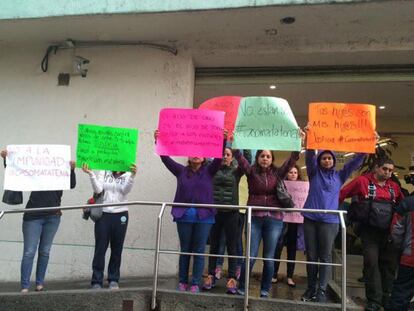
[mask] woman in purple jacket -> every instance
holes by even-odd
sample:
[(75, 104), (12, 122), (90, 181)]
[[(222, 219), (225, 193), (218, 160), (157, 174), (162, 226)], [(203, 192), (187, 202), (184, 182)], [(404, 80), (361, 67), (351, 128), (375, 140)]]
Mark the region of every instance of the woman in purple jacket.
[[(329, 150), (321, 151), (317, 156), (315, 150), (306, 150), (306, 165), (310, 186), (308, 196), (303, 209), (313, 209), (338, 210), (340, 189), (352, 172), (362, 165), (365, 154), (358, 154), (339, 171), (335, 170), (336, 159), (334, 153)], [(304, 213), (304, 232), (307, 261), (313, 262), (332, 263), (331, 255), (333, 243), (339, 228), (339, 220), (337, 215), (321, 213)], [(308, 287), (302, 297), (302, 301), (309, 301), (326, 302), (326, 298), (325, 294), (331, 266), (307, 264)], [(318, 275), (319, 271), (319, 285), (317, 288)]]
[[(255, 164), (251, 166), (238, 150), (235, 153), (235, 157), (238, 162), (239, 166), (246, 175), (248, 184), (248, 200), (247, 205), (252, 206), (277, 207), (281, 207), (276, 194), (276, 187), (279, 181), (284, 178), (291, 167), (294, 166), (299, 157), (299, 152), (292, 152), (291, 156), (285, 162), (280, 168), (275, 167), (273, 163), (273, 153), (269, 150), (258, 150), (255, 157)], [(263, 238), (263, 258), (273, 258), (278, 240), (282, 231), (283, 225), (283, 214), (280, 212), (261, 210), (256, 210), (252, 213), (251, 236), (251, 242), (250, 253), (252, 257), (257, 257), (260, 243)], [(271, 282), (274, 270), (274, 265), (272, 261), (264, 261), (260, 295), (262, 297), (268, 297), (271, 286)], [(238, 293), (243, 295), (245, 288), (245, 264), (243, 264), (241, 274), (239, 281)], [(250, 271), (251, 271), (256, 260), (250, 260)]]
[[(211, 163), (206, 162), (205, 158), (199, 157), (189, 157), (187, 166), (178, 163), (167, 156), (161, 156), (161, 160), (167, 168), (177, 179), (177, 187), (174, 199), (174, 202), (200, 204), (214, 204), (213, 195), (213, 177), (219, 169), (222, 161), (220, 158), (215, 158)], [(210, 208), (178, 207), (173, 206), (171, 213), (176, 224), (180, 242), (180, 252), (197, 253), (204, 253), (211, 227), (215, 221), (216, 209)], [(180, 255), (179, 260), (179, 280), (178, 291), (187, 291), (189, 286), (192, 293), (198, 293), (204, 266), (204, 256), (194, 256), (193, 263), (192, 279), (189, 285), (188, 279), (190, 255)], [(156, 129), (154, 136), (156, 142), (160, 132)], [(225, 139), (228, 134), (224, 133)]]

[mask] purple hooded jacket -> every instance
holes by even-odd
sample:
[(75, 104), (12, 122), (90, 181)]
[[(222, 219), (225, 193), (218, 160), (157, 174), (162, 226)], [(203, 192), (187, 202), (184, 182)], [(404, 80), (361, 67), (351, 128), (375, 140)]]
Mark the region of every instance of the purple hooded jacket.
[[(193, 172), (190, 167), (178, 163), (167, 156), (161, 156), (162, 161), (170, 172), (177, 178), (177, 188), (173, 202), (185, 203), (214, 204), (213, 193), (213, 177), (219, 169), (222, 161), (220, 158), (216, 158), (211, 162), (203, 165), (197, 172)], [(199, 219), (204, 219), (216, 215), (216, 209), (212, 208), (198, 208), (198, 215)], [(171, 213), (175, 219), (182, 218), (188, 208), (186, 207), (177, 207), (173, 206)]]
[[(316, 158), (316, 150), (306, 150), (306, 162), (307, 170), (310, 186), (308, 196), (303, 209), (313, 209), (338, 210), (339, 202), (339, 194), (342, 186), (351, 174), (351, 173), (362, 165), (365, 154), (358, 154), (350, 161), (345, 165), (343, 169), (339, 171), (335, 170), (336, 160), (335, 154), (329, 150), (321, 151)], [(337, 215), (320, 213), (303, 213), (304, 217), (315, 221), (327, 223), (339, 223), (339, 219)], [(325, 169), (320, 166), (320, 157), (323, 153), (327, 153), (331, 154), (334, 160), (334, 166), (330, 169)]]
[[(239, 151), (235, 151), (234, 155), (241, 169), (247, 178), (248, 186), (248, 198), (247, 205), (254, 206), (281, 207), (276, 194), (276, 186), (280, 179), (284, 179), (290, 168), (294, 166), (299, 158), (299, 152), (292, 152), (290, 158), (286, 160), (280, 168), (273, 167), (273, 166), (267, 169), (262, 169), (253, 164), (252, 167)], [(252, 214), (253, 216), (262, 217), (269, 216), (281, 220), (283, 219), (283, 214), (279, 212), (275, 212), (256, 210)]]

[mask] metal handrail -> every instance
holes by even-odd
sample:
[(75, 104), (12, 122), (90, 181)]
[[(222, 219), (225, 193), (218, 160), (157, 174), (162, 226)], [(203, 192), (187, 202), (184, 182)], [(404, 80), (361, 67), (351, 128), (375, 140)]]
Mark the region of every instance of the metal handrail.
[[(159, 261), (159, 255), (162, 253), (167, 254), (190, 255), (195, 255), (209, 257), (238, 258), (244, 258), (246, 267), (245, 272), (245, 283), (244, 310), (248, 311), (250, 267), (250, 260), (276, 261), (283, 262), (291, 262), (303, 264), (338, 266), (342, 267), (342, 275), (341, 310), (346, 311), (346, 229), (344, 217), (347, 211), (335, 210), (306, 209), (306, 213), (314, 213), (335, 214), (339, 215), (341, 227), (342, 239), (342, 264), (330, 263), (313, 262), (294, 260), (288, 260), (258, 257), (250, 257), (251, 231), (251, 219), (253, 210), (260, 210), (286, 212), (304, 212), (305, 210), (296, 208), (288, 209), (276, 207), (250, 206), (229, 205), (199, 204), (149, 201), (132, 201), (128, 202), (111, 203), (109, 204), (77, 205), (57, 207), (50, 207), (23, 209), (6, 209), (0, 210), (0, 220), (5, 214), (24, 213), (33, 213), (46, 211), (67, 210), (73, 210), (87, 208), (100, 208), (114, 206), (129, 206), (134, 205), (161, 206), (157, 221), (157, 231), (154, 262), (154, 276), (151, 303), (151, 309), (155, 310), (157, 306), (156, 297), (158, 283)], [(199, 253), (192, 253), (164, 250), (160, 250), (162, 227), (162, 218), (167, 206), (173, 206), (203, 208), (210, 208), (232, 210), (238, 210), (242, 209), (247, 210), (246, 250), (244, 256), (222, 255)]]

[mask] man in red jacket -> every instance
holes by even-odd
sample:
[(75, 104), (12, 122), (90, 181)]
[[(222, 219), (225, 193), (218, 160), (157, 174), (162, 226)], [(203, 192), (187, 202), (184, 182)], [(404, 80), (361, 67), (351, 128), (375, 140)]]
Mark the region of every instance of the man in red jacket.
[(404, 199), (399, 206), (398, 211), (404, 213), (403, 215), (397, 214), (394, 215), (392, 230), (392, 238), (395, 245), (402, 251), (400, 261), (397, 278), (394, 282), (391, 297), (389, 304), (385, 307), (385, 311), (403, 311), (408, 310), (410, 301), (414, 295), (414, 196), (411, 196)]
[[(376, 311), (381, 309), (381, 305), (385, 307), (391, 294), (392, 284), (395, 277), (395, 273), (398, 262), (398, 253), (390, 239), (389, 234), (389, 229), (391, 222), (392, 208), (389, 218), (389, 223), (386, 228), (379, 228), (372, 219), (374, 216), (370, 205), (370, 212), (367, 214), (368, 218), (365, 223), (361, 227), (361, 238), (363, 247), (364, 267), (364, 274), (367, 279), (365, 285), (367, 302), (365, 310), (370, 311)], [(342, 189), (340, 195), (340, 203), (346, 198), (357, 196), (359, 203), (365, 203), (369, 200), (385, 202), (389, 202), (391, 208), (393, 203), (398, 202), (404, 198), (398, 185), (390, 179), (395, 166), (391, 159), (380, 159), (375, 166), (373, 172), (357, 177)], [(381, 216), (375, 219), (381, 221)]]

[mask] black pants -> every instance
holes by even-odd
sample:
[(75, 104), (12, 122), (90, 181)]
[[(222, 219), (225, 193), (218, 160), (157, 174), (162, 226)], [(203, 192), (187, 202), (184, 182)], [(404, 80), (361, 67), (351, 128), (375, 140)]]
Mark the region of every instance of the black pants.
[(369, 226), (366, 226), (361, 229), (361, 237), (363, 249), (364, 265), (364, 274), (366, 278), (365, 286), (366, 292), (366, 297), (369, 305), (374, 305), (378, 308), (382, 305), (386, 305), (390, 297), (392, 288), (392, 283), (395, 277), (396, 268), (398, 264), (398, 252), (392, 243), (390, 242), (389, 233)]
[[(216, 254), (218, 253), (220, 237), (222, 230), (224, 230), (226, 239), (226, 243), (227, 251), (228, 255), (237, 255), (237, 245), (239, 237), (239, 223), (240, 219), (238, 211), (232, 211), (228, 212), (218, 212), (215, 217), (215, 223), (212, 228), (210, 234), (210, 254)], [(236, 278), (236, 270), (237, 258), (229, 258), (228, 261), (229, 265), (228, 272), (228, 278)], [(208, 272), (210, 275), (214, 275), (216, 265), (217, 257), (209, 257)]]
[[(287, 260), (296, 260), (297, 242), (297, 229), (298, 225), (295, 223), (284, 223), (282, 235), (279, 239), (274, 258), (276, 259), (280, 259), (282, 251), (285, 245), (287, 249)], [(287, 263), (287, 277), (292, 278), (294, 273), (295, 263)], [(280, 262), (274, 262), (274, 278), (277, 278)]]
[[(332, 255), (333, 243), (338, 232), (339, 225), (334, 223), (326, 223), (315, 221), (305, 218), (304, 223), (304, 234), (306, 249), (306, 257), (308, 262), (315, 262), (332, 263)], [(328, 280), (331, 276), (331, 266), (322, 265), (320, 266), (312, 264), (307, 264), (308, 289), (317, 289), (318, 281), (318, 274), (319, 276), (319, 288), (325, 292), (327, 288)]]
[(388, 306), (385, 307), (385, 311), (404, 311), (408, 310), (409, 306), (411, 300), (414, 295), (414, 267), (404, 266), (406, 265), (400, 265), (398, 271), (398, 277), (394, 282), (391, 297)]
[(121, 256), (128, 223), (128, 212), (114, 213), (106, 213), (104, 212), (99, 220), (95, 224), (94, 232), (95, 234), (95, 250), (92, 267), (93, 269), (91, 284), (98, 284), (103, 285), (103, 281), (105, 264), (105, 256), (109, 243), (111, 247), (111, 254), (108, 269), (108, 282), (114, 281), (119, 283), (120, 274)]

